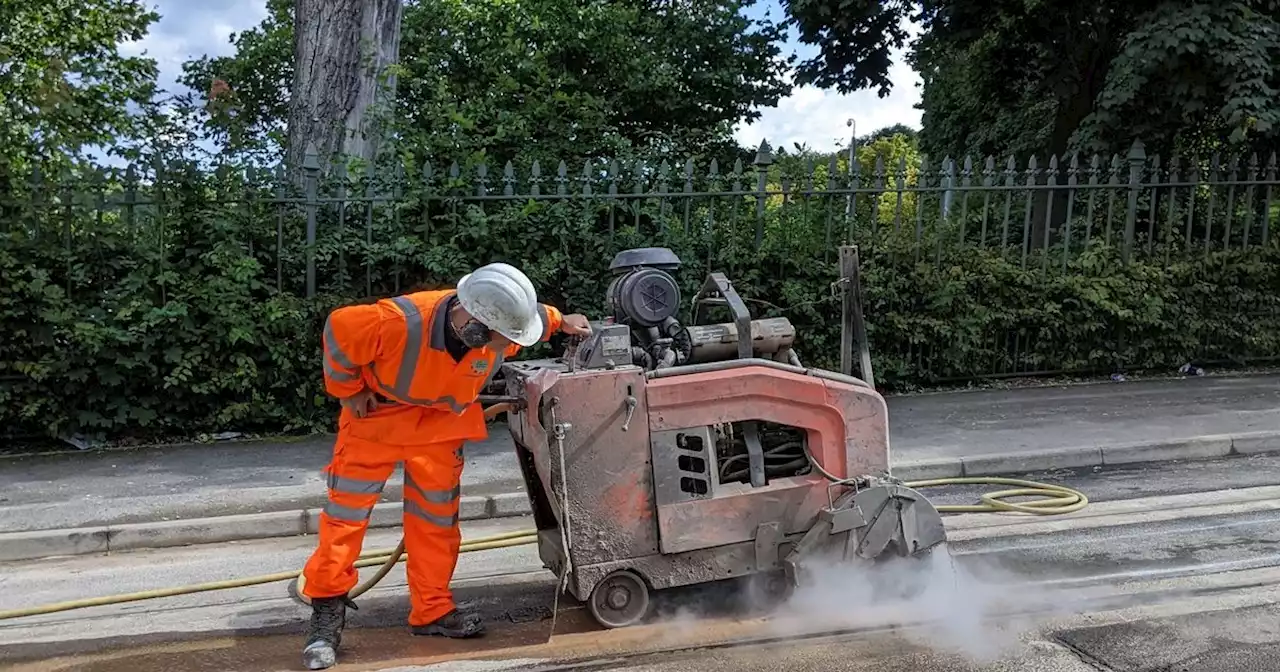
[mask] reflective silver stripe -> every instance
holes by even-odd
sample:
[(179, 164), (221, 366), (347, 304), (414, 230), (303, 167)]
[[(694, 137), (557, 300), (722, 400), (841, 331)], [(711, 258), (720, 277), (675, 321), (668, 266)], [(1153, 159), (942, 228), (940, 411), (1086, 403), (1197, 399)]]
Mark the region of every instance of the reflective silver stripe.
[(433, 310), (433, 317), (429, 343), (431, 348), (441, 352), (446, 350), (449, 307), (456, 294), (455, 292), (450, 292), (437, 302)]
[[(446, 396), (436, 399), (410, 397), (411, 383), (421, 355), (423, 339), (423, 316), (415, 304), (407, 297), (401, 296), (391, 299), (405, 315), (406, 325), (406, 338), (401, 362), (394, 387), (388, 385), (381, 379), (375, 362), (370, 368), (379, 390), (390, 397), (412, 405), (431, 406), (442, 404), (447, 406), (456, 414), (462, 414), (470, 405), (461, 403), (453, 396)], [(433, 331), (442, 330), (445, 323), (445, 309), (452, 294), (448, 294), (436, 304)]]
[(398, 396), (405, 396), (410, 391), (421, 353), (424, 335), (423, 330), (423, 316), (414, 303), (408, 298), (404, 296), (398, 296), (390, 300), (401, 310), (405, 317), (406, 336), (401, 355), (401, 361), (393, 389)]
[(358, 495), (365, 494), (381, 494), (385, 486), (385, 480), (381, 481), (374, 481), (337, 476), (330, 475), (328, 481), (328, 488), (345, 493)]
[(550, 318), (546, 306), (542, 304), (538, 304), (538, 314), (542, 324), (542, 336), (540, 340), (544, 341), (548, 340), (551, 335), (550, 333)]
[(368, 519), (372, 511), (372, 507), (359, 508), (344, 506), (330, 501), (325, 504), (323, 511), (328, 517), (351, 522), (362, 522)]
[(456, 500), (460, 494), (460, 485), (455, 487), (450, 490), (424, 490), (414, 482), (411, 476), (406, 471), (404, 482), (405, 486), (417, 492), (425, 501), (435, 504), (448, 504)]
[(331, 323), (332, 314), (326, 320), (323, 331), (323, 338), (325, 351), (333, 360), (338, 365), (350, 371), (354, 371), (357, 367), (343, 351), (337, 342)]
[(442, 404), (449, 406), (455, 414), (460, 414), (466, 410), (469, 404), (460, 404), (453, 396), (447, 396), (436, 399), (416, 398), (404, 393), (398, 392), (383, 382), (378, 374), (376, 364), (371, 366), (372, 373), (380, 391), (393, 398), (408, 404), (427, 406)]
[(505, 350), (500, 350), (497, 353), (494, 361), (491, 366), (489, 374), (481, 387), (481, 391), (490, 384), (499, 371), (505, 360)]
[(456, 512), (450, 517), (437, 516), (426, 511), (414, 501), (406, 499), (403, 504), (403, 509), (406, 514), (414, 516), (432, 525), (442, 528), (451, 528), (457, 525), (459, 517)]
[(333, 364), (328, 356), (322, 357), (325, 374), (334, 380), (340, 382), (349, 382), (359, 379), (358, 373), (351, 373), (339, 370)]

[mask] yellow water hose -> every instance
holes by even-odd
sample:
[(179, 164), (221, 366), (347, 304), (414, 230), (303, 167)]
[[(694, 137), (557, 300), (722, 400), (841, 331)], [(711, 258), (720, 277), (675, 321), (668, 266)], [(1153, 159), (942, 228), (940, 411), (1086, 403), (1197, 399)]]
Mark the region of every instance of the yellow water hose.
[[(908, 488), (919, 489), (931, 487), (965, 485), (1007, 485), (1015, 488), (980, 495), (981, 504), (971, 505), (942, 505), (936, 507), (940, 513), (1010, 512), (1038, 515), (1060, 515), (1078, 511), (1088, 505), (1088, 499), (1080, 492), (1067, 487), (1017, 479), (973, 477), (933, 479), (904, 483)], [(77, 609), (237, 588), (302, 579), (297, 570), (251, 577), (56, 603), (27, 608), (0, 611), (0, 620), (48, 614)], [(397, 563), (406, 559), (402, 538), (395, 548), (364, 552), (354, 566), (358, 568), (380, 565), (379, 570), (350, 594), (352, 598), (359, 596), (377, 584)], [(460, 552), (470, 552), (519, 546), (536, 543), (537, 530), (522, 530), (462, 542)], [(1043, 499), (1017, 503), (1004, 501), (1009, 498), (1039, 496)]]
[[(966, 485), (996, 485), (1017, 486), (1013, 489), (980, 494), (980, 504), (968, 505), (939, 505), (935, 508), (941, 513), (979, 513), (1012, 512), (1036, 515), (1059, 515), (1076, 512), (1086, 507), (1089, 502), (1084, 494), (1069, 487), (1019, 479), (998, 477), (953, 477), (909, 482), (903, 483), (907, 488), (918, 489), (933, 487)], [(1004, 500), (1014, 497), (1031, 497), (1038, 496), (1042, 499), (1016, 503)]]
[[(297, 570), (256, 576), (124, 594), (56, 603), (27, 608), (0, 611), (0, 620), (47, 614), (77, 609), (237, 588), (292, 580), (301, 576)], [(362, 594), (371, 588), (387, 574), (396, 563), (405, 559), (402, 539), (395, 549), (388, 549), (363, 553), (354, 566), (360, 568), (381, 565), (378, 573), (352, 591), (352, 597)], [(470, 552), (531, 544), (536, 541), (536, 531), (523, 530), (516, 532), (505, 533), (463, 542), (459, 552)]]

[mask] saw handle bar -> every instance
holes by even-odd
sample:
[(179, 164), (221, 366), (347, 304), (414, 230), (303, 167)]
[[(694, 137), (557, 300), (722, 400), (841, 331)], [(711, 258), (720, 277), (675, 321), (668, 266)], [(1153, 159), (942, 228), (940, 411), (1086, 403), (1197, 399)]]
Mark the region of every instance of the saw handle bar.
[(477, 397), (477, 403), (484, 405), (504, 403), (515, 404), (524, 404), (524, 397), (509, 395), (486, 395), (482, 394)]
[(525, 400), (521, 397), (502, 395), (478, 395), (477, 400), (484, 408), (483, 414), (486, 421), (491, 420), (501, 413), (508, 412), (513, 412), (521, 410), (525, 407)]

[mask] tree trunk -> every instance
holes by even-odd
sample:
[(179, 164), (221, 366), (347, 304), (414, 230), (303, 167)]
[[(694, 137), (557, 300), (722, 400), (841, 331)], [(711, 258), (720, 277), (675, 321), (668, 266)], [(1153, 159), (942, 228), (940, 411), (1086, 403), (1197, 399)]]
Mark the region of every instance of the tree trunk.
[(294, 71), (290, 102), (286, 164), (292, 174), (298, 176), (309, 146), (313, 147), (322, 168), (326, 169), (335, 155), (372, 162), (376, 157), (380, 132), (375, 117), (379, 107), (391, 101), (396, 79), (386, 70), (399, 59), (402, 0), (295, 0)]
[[(1047, 169), (1050, 156), (1057, 155), (1059, 163), (1058, 189), (1053, 191), (1053, 210), (1051, 220), (1046, 222), (1050, 191), (1038, 189), (1033, 200), (1033, 217), (1029, 245), (1031, 250), (1043, 249), (1046, 244), (1046, 230), (1057, 233), (1056, 237), (1051, 235), (1048, 244), (1062, 241), (1061, 228), (1066, 221), (1067, 205), (1069, 194), (1065, 187), (1071, 156), (1068, 152), (1071, 136), (1092, 111), (1105, 83), (1107, 66), (1112, 58), (1111, 50), (1103, 47), (1105, 43), (1101, 42), (1089, 48), (1076, 76), (1080, 87), (1074, 94), (1060, 100), (1049, 142), (1048, 155), (1041, 158), (1041, 170)], [(1087, 167), (1090, 157), (1081, 156), (1081, 169)]]

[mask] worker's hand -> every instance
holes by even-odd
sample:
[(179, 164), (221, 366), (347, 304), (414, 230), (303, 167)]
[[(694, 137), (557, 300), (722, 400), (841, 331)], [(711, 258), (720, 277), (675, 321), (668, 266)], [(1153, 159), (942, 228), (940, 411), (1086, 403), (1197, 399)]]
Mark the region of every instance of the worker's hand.
[(575, 336), (589, 336), (592, 332), (588, 319), (583, 314), (570, 314), (563, 316), (562, 323), (560, 331), (566, 335)]
[(341, 400), (341, 404), (352, 411), (357, 418), (363, 418), (377, 409), (378, 405), (376, 398), (371, 390), (366, 389), (351, 396)]

